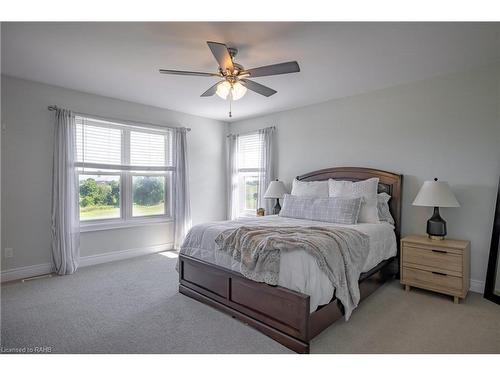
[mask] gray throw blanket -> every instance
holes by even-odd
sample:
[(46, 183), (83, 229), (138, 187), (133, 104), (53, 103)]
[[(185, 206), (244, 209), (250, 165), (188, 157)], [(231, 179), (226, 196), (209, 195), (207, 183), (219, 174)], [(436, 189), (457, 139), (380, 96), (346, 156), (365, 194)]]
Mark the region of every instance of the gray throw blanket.
[(279, 278), (280, 252), (295, 249), (302, 249), (314, 256), (320, 269), (325, 272), (335, 289), (335, 294), (344, 306), (346, 320), (348, 320), (353, 310), (357, 307), (360, 297), (358, 282), (362, 267), (366, 260), (368, 253), (369, 237), (365, 234), (353, 229), (341, 227), (334, 228), (316, 227), (280, 227), (258, 226), (244, 226), (234, 229), (229, 229), (219, 234), (215, 241), (221, 251), (228, 252), (233, 258), (241, 263), (241, 272), (246, 278), (276, 286)]

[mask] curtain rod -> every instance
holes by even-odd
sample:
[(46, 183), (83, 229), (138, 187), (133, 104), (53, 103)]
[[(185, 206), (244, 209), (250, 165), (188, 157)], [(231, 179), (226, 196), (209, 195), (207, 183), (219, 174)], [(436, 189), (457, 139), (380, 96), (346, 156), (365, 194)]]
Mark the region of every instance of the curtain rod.
[[(108, 120), (125, 123), (136, 123), (153, 126), (156, 127), (167, 128), (171, 129), (180, 128), (178, 127), (150, 123), (139, 121), (135, 122), (130, 120), (126, 120), (108, 117), (103, 117), (95, 115), (78, 112), (73, 111), (75, 114), (84, 116), (98, 118), (96, 119)], [(47, 107), (49, 111), (54, 111), (58, 109), (59, 109), (59, 107), (55, 105), (51, 105)], [(187, 131), (190, 132), (192, 128), (186, 128)]]
[(263, 128), (255, 130), (252, 130), (240, 133), (231, 133), (226, 135), (226, 137), (234, 136), (235, 135), (239, 136), (241, 135), (245, 135), (258, 132), (258, 131), (269, 128), (276, 129), (276, 127), (275, 126), (271, 126), (269, 127)]

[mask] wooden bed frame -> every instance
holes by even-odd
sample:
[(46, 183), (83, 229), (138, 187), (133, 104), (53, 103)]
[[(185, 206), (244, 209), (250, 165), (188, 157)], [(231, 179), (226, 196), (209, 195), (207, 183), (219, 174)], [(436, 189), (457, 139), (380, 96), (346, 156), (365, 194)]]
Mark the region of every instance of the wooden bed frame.
[[(225, 312), (257, 329), (297, 353), (309, 353), (311, 340), (343, 315), (343, 306), (334, 296), (329, 304), (321, 306), (310, 314), (310, 296), (279, 286), (272, 286), (247, 279), (237, 272), (188, 256), (179, 254), (179, 292)], [(361, 274), (359, 283), (362, 300), (372, 293), (387, 280), (399, 274), (399, 245), (401, 218), (401, 199), (402, 175), (379, 170), (355, 167), (341, 167), (325, 169), (305, 174), (296, 178), (302, 181), (320, 181), (329, 179), (359, 181), (374, 177), (379, 177), (379, 192), (387, 192), (392, 197), (388, 204), (395, 221), (395, 230), (398, 247), (397, 256), (382, 262), (368, 272)]]

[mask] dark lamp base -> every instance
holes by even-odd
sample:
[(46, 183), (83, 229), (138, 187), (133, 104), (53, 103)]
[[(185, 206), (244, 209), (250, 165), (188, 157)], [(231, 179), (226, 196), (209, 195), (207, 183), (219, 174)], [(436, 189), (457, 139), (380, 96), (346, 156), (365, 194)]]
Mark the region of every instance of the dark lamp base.
[(434, 207), (434, 211), (433, 215), (427, 222), (427, 233), (430, 239), (440, 240), (444, 239), (447, 233), (446, 223), (444, 219), (442, 219), (439, 213), (439, 207)]
[(278, 198), (276, 204), (273, 209), (273, 214), (278, 215), (280, 213), (281, 207), (279, 203), (279, 199)]

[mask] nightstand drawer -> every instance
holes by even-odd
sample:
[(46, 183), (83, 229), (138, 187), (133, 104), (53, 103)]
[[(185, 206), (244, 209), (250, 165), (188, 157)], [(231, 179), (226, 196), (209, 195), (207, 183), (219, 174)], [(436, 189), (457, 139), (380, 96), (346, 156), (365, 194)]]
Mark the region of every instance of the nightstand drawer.
[(462, 278), (443, 273), (427, 271), (413, 268), (403, 267), (402, 282), (417, 286), (421, 286), (442, 291), (458, 291), (462, 289)]
[(405, 244), (402, 252), (403, 264), (410, 266), (415, 265), (416, 268), (422, 268), (418, 266), (423, 266), (424, 269), (431, 271), (439, 271), (456, 276), (461, 276), (463, 267), (462, 262), (462, 256), (445, 250), (437, 249), (416, 248)]

